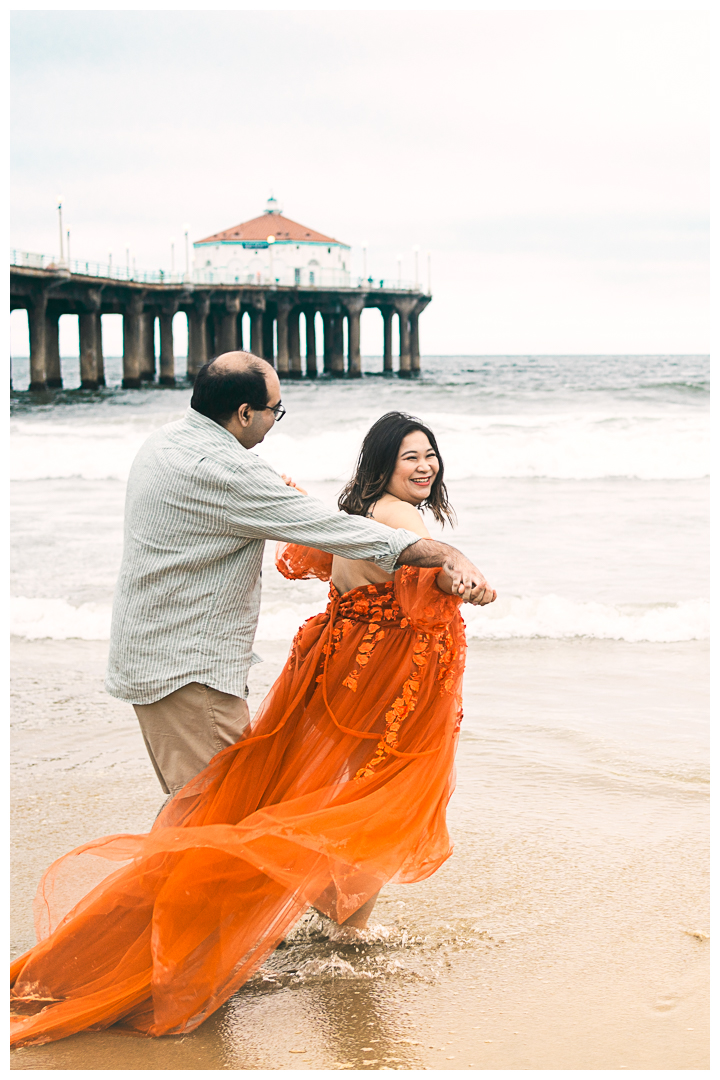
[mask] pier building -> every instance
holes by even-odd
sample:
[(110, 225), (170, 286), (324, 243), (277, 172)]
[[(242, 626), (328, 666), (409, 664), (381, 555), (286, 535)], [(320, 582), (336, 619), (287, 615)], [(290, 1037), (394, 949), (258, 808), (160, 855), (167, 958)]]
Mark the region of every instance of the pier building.
[(349, 245), (284, 217), (276, 199), (271, 195), (261, 216), (219, 232), (194, 243), (194, 280), (209, 283), (274, 284), (284, 286), (350, 287), (351, 281)]
[[(210, 357), (229, 350), (246, 349), (274, 364), (281, 379), (318, 376), (361, 377), (361, 313), (367, 308), (379, 308), (384, 321), (384, 373), (393, 372), (393, 320), (397, 318), (399, 343), (398, 376), (409, 377), (420, 372), (419, 316), (433, 298), (416, 284), (359, 278), (351, 281), (348, 245), (284, 218), (275, 202), (270, 200), (263, 216), (194, 243), (194, 268), (186, 275), (77, 261), (68, 262), (16, 250), (11, 251), (11, 309), (27, 309), (30, 345), (30, 390), (62, 387), (59, 345), (59, 320), (62, 314), (78, 314), (81, 387), (90, 390), (105, 385), (101, 315), (119, 313), (123, 320), (123, 388), (138, 388), (145, 383), (176, 384), (173, 319), (179, 311), (186, 315), (188, 328), (187, 374), (190, 380)], [(322, 322), (322, 355), (318, 357), (317, 340), (318, 319)], [(159, 356), (156, 352), (155, 320), (159, 322)]]

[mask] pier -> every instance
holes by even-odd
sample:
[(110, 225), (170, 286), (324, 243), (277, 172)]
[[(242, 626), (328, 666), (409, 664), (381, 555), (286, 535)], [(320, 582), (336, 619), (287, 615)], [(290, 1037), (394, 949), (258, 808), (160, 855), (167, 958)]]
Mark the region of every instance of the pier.
[[(225, 351), (243, 348), (273, 363), (281, 379), (327, 375), (352, 378), (361, 377), (361, 311), (378, 307), (384, 319), (384, 372), (393, 373), (393, 318), (399, 322), (399, 376), (409, 378), (420, 372), (419, 316), (432, 298), (417, 286), (360, 279), (356, 285), (337, 287), (310, 284), (242, 283), (199, 271), (177, 275), (77, 262), (61, 264), (46, 256), (15, 251), (10, 254), (11, 309), (27, 309), (30, 341), (30, 391), (62, 387), (59, 344), (59, 319), (62, 314), (78, 314), (81, 389), (93, 390), (105, 385), (101, 315), (120, 313), (123, 320), (123, 388), (137, 388), (145, 384), (176, 385), (173, 320), (177, 312), (186, 314), (188, 327), (187, 375), (190, 380), (208, 359)], [(323, 320), (323, 353), (319, 358), (316, 347), (317, 315)], [(155, 320), (159, 320), (159, 357), (156, 353)]]

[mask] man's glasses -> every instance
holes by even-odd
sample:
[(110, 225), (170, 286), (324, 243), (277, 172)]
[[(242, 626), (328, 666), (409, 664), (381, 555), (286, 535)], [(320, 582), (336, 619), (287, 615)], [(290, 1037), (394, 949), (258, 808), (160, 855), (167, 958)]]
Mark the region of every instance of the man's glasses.
[(281, 402), (274, 406), (266, 406), (262, 408), (267, 409), (273, 412), (276, 421), (281, 420), (286, 413), (286, 409)]

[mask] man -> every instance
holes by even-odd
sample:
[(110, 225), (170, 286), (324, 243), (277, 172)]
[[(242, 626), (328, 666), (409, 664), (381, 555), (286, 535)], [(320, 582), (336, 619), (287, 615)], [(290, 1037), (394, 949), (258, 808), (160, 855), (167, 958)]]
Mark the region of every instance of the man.
[(218, 751), (238, 740), (249, 720), (247, 680), (259, 611), (262, 554), (266, 538), (303, 544), (351, 559), (370, 559), (390, 573), (399, 565), (442, 566), (453, 580), (453, 591), (472, 603), (489, 603), (495, 595), (477, 569), (456, 549), (404, 530), (395, 530), (367, 519), (329, 511), (318, 501), (290, 487), (266, 462), (250, 452), (284, 414), (277, 374), (270, 364), (246, 352), (229, 352), (210, 361), (198, 373), (189, 410), (183, 418), (160, 429), (143, 444), (131, 468), (127, 491), (123, 558), (113, 608), (107, 688), (111, 695), (133, 704), (153, 766), (165, 793), (174, 794), (200, 771)]

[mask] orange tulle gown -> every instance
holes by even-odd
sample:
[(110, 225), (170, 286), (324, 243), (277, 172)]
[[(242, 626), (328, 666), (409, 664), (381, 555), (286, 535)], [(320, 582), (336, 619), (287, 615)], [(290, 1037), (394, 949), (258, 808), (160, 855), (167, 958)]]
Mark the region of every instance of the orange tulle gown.
[[(452, 852), (444, 816), (454, 783), (454, 758), (460, 721), (465, 639), (458, 599), (438, 590), (435, 571), (403, 567), (387, 585), (366, 585), (341, 596), (331, 584), (328, 607), (301, 626), (282, 672), (241, 741), (221, 752), (168, 803), (147, 835), (112, 835), (82, 846), (55, 862), (41, 881), (34, 906), (38, 944), (11, 965), (13, 1045), (37, 1044), (112, 1025), (148, 1035), (183, 1034), (196, 1028), (249, 978), (311, 904), (341, 923), (388, 882), (416, 882), (431, 875)], [(279, 544), (276, 564), (286, 577), (330, 577), (330, 557), (311, 549)]]

